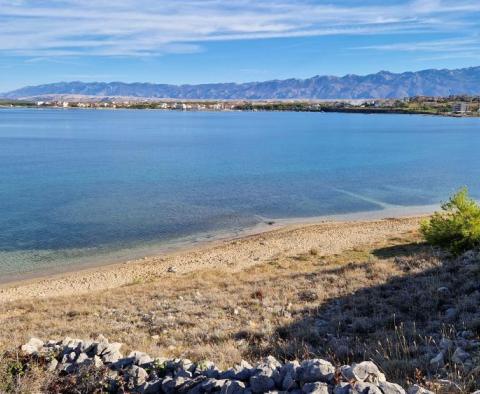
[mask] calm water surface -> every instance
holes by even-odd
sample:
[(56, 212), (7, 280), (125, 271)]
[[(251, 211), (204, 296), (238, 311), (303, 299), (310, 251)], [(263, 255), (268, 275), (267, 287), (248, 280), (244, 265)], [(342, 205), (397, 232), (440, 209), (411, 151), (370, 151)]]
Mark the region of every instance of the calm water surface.
[(460, 186), (467, 184), (475, 197), (480, 197), (480, 119), (415, 116), (302, 113), (193, 113), (189, 112), (2, 109), (0, 113), (0, 280), (12, 276), (81, 264), (91, 259), (114, 259), (142, 254), (146, 250), (178, 240), (243, 229), (271, 218), (305, 217), (379, 210), (394, 206), (426, 205), (438, 203)]

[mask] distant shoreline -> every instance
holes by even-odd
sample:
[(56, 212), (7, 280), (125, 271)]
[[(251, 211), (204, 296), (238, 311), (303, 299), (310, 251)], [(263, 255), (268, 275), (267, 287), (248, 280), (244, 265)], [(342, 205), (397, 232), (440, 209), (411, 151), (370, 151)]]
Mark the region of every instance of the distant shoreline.
[(154, 108), (150, 106), (132, 105), (134, 106), (104, 106), (88, 107), (70, 106), (66, 107), (58, 106), (38, 106), (33, 104), (25, 105), (0, 105), (0, 109), (26, 109), (43, 110), (47, 109), (66, 110), (142, 110), (174, 112), (266, 112), (297, 112), (320, 113), (336, 113), (359, 114), (371, 115), (378, 114), (389, 115), (387, 114), (400, 115), (424, 115), (460, 118), (480, 118), (480, 112), (468, 112), (464, 113), (444, 112), (437, 112), (426, 110), (415, 110), (399, 108), (388, 108), (384, 107), (376, 108), (372, 107), (364, 108), (354, 107), (336, 108), (338, 107), (323, 106), (319, 108), (287, 108), (283, 109), (275, 108), (266, 108), (262, 107), (256, 108), (212, 109), (188, 109), (166, 108)]
[[(335, 109), (330, 110), (313, 111), (309, 110), (239, 110), (219, 111), (212, 110), (200, 111), (196, 110), (190, 111), (183, 111), (186, 112), (211, 112), (209, 113), (218, 112), (297, 112), (320, 113), (336, 113), (359, 114), (369, 115), (380, 114), (385, 115), (389, 114), (400, 115), (421, 115), (460, 118), (476, 118), (480, 117), (480, 114), (461, 114), (439, 113), (423, 112), (399, 110), (375, 110)], [(39, 110), (51, 109), (64, 110), (90, 110), (94, 111), (99, 110), (107, 110), (114, 111), (119, 110), (148, 111), (171, 112), (182, 112), (182, 111), (158, 109), (146, 108), (64, 108), (58, 107), (40, 108), (33, 106), (25, 107), (27, 106), (20, 106), (12, 107), (0, 106), (0, 109), (19, 108), (25, 108)]]

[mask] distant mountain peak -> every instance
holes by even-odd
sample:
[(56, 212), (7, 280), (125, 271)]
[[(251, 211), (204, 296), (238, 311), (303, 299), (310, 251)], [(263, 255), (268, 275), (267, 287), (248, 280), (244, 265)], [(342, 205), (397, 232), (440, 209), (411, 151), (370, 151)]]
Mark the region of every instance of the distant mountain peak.
[(382, 98), (401, 98), (421, 95), (426, 96), (445, 96), (456, 94), (480, 95), (480, 66), (451, 70), (445, 69), (433, 69), (414, 72), (394, 73), (383, 70), (377, 73), (362, 76), (353, 74), (348, 74), (342, 77), (317, 75), (307, 79), (299, 79), (273, 80), (262, 82), (236, 83), (219, 83), (195, 85), (176, 85), (147, 83), (101, 82), (84, 83), (80, 81), (60, 82), (36, 86), (29, 86), (3, 94), (2, 97), (12, 99), (38, 99), (49, 97), (72, 95), (102, 97), (123, 97), (169, 99), (247, 99), (251, 100), (262, 99), (355, 99)]

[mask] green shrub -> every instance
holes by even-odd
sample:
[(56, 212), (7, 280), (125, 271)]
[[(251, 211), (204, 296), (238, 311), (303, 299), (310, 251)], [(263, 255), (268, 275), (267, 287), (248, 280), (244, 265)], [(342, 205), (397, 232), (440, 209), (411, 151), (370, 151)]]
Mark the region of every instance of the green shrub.
[(428, 243), (446, 248), (456, 255), (479, 246), (480, 244), (480, 207), (474, 200), (469, 197), (467, 189), (463, 188), (450, 198), (448, 202), (443, 204), (440, 212), (435, 212), (431, 218), (421, 224), (421, 232)]

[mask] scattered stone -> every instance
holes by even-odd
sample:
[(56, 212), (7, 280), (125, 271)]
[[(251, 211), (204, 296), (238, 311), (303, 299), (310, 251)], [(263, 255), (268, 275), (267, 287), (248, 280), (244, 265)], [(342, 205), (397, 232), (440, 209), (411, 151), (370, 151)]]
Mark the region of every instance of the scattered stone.
[(80, 353), (76, 359), (75, 362), (78, 364), (82, 364), (89, 359), (88, 355), (85, 353)]
[(444, 287), (439, 287), (437, 290), (438, 295), (443, 298), (445, 298), (449, 296), (450, 295), (450, 291), (448, 287), (442, 286)]
[(234, 369), (235, 368), (231, 368), (227, 370), (220, 373), (219, 376), (220, 379), (235, 379), (236, 373)]
[(219, 377), (220, 372), (212, 362), (208, 361), (203, 363), (201, 364), (203, 365), (198, 365), (196, 369), (196, 373), (197, 372), (208, 378), (215, 378)]
[[(198, 377), (185, 381), (178, 389), (179, 392), (184, 393), (195, 394), (203, 392), (202, 390), (201, 383), (202, 383), (207, 380), (207, 378), (203, 376), (196, 376)], [(156, 394), (160, 393), (159, 391), (158, 393), (154, 393)]]
[(475, 338), (475, 334), (470, 330), (465, 330), (461, 332), (460, 335), (463, 339), (467, 339), (467, 340)]
[(451, 360), (455, 363), (458, 364), (462, 364), (470, 358), (470, 354), (459, 347), (458, 346), (452, 356)]
[(122, 354), (120, 352), (116, 351), (112, 352), (110, 352), (103, 355), (102, 357), (102, 361), (105, 363), (114, 363), (118, 361), (122, 358)]
[[(97, 338), (95, 343), (93, 346), (92, 353), (96, 354), (96, 355), (100, 356), (104, 353), (107, 348), (109, 344), (109, 342), (107, 338), (105, 338), (101, 333)], [(66, 341), (68, 337), (64, 339), (64, 343)], [(68, 342), (71, 342), (71, 338), (70, 341)]]
[(456, 384), (450, 380), (446, 379), (438, 379), (433, 382), (430, 382), (431, 385), (435, 392), (441, 393), (456, 394), (463, 394), (464, 390)]
[(170, 273), (175, 273), (177, 272), (177, 268), (174, 266), (170, 266), (169, 268), (168, 266), (167, 272)]
[(47, 371), (50, 372), (51, 372), (55, 371), (58, 365), (58, 361), (54, 358), (49, 363), (47, 367)]
[(458, 310), (455, 308), (448, 308), (445, 312), (445, 319), (450, 322), (456, 320), (456, 319), (458, 315)]
[(341, 368), (341, 372), (343, 376), (348, 381), (354, 380), (362, 382), (366, 382), (377, 383), (386, 381), (384, 374), (380, 372), (377, 366), (373, 362), (369, 361), (365, 361), (358, 364), (352, 364), (352, 366), (345, 366)]
[(77, 356), (75, 352), (70, 352), (68, 353), (63, 355), (61, 362), (64, 363), (71, 363), (75, 362)]
[[(84, 341), (67, 337), (61, 342), (50, 341), (45, 344), (39, 339), (33, 338), (26, 344), (22, 346), (22, 350), (36, 358), (45, 357), (44, 368), (53, 374), (74, 376), (85, 367), (102, 368), (103, 373), (98, 376), (107, 376), (113, 386), (116, 393), (171, 394), (179, 393), (198, 394), (208, 393), (235, 394), (273, 393), (286, 392), (297, 394), (405, 394), (405, 390), (399, 385), (387, 382), (384, 375), (374, 363), (370, 361), (344, 366), (337, 370), (330, 362), (320, 359), (304, 360), (301, 364), (297, 361), (290, 361), (283, 364), (273, 357), (267, 357), (254, 366), (245, 361), (232, 368), (221, 371), (211, 362), (196, 364), (186, 359), (153, 359), (146, 353), (135, 351), (124, 357), (120, 353), (122, 344), (110, 341), (101, 335), (94, 341)], [(471, 362), (471, 357), (459, 344), (467, 339), (454, 340), (457, 347), (451, 359), (463, 360), (462, 369), (466, 365), (464, 361)], [(431, 392), (416, 385), (408, 389), (408, 394), (430, 394)], [(453, 347), (453, 342), (445, 340), (440, 347), (449, 348)], [(442, 358), (447, 353), (441, 352)]]
[(333, 394), (350, 394), (352, 391), (353, 390), (349, 382), (340, 382), (339, 384), (335, 386), (333, 390)]
[(251, 377), (253, 373), (253, 369), (252, 365), (247, 362), (243, 360), (239, 363), (241, 364), (232, 369), (235, 373), (234, 379), (242, 381), (247, 381)]
[(223, 394), (240, 394), (244, 393), (245, 389), (245, 385), (243, 382), (235, 380), (231, 380), (229, 381), (228, 381), (223, 385), (220, 393)]
[(300, 372), (300, 380), (305, 383), (316, 382), (318, 381), (323, 382), (331, 382), (333, 378), (335, 373), (335, 369), (331, 363), (327, 361), (320, 359), (315, 359), (311, 360), (307, 360), (302, 362)]
[(443, 352), (439, 352), (435, 357), (430, 360), (430, 366), (435, 369), (443, 368), (445, 364), (444, 360), (444, 356)]
[(275, 383), (273, 379), (269, 376), (263, 372), (260, 373), (255, 375), (250, 378), (250, 386), (251, 390), (255, 393), (262, 393), (267, 392), (271, 390), (275, 387)]
[(399, 385), (394, 383), (386, 382), (380, 382), (378, 387), (382, 390), (383, 394), (406, 394), (405, 390)]
[(260, 365), (263, 365), (273, 370), (274, 370), (281, 367), (282, 365), (276, 358), (272, 356), (267, 356)]
[(418, 385), (413, 385), (407, 390), (407, 394), (435, 394), (435, 393), (429, 390), (425, 389)]
[(281, 385), (282, 390), (287, 391), (298, 388), (298, 385), (296, 381), (291, 372), (287, 372), (282, 381), (282, 387)]
[(147, 381), (148, 377), (148, 373), (142, 368), (136, 365), (134, 365), (130, 367), (130, 368), (127, 372), (129, 379), (130, 386), (133, 388), (139, 386), (143, 385)]
[(58, 345), (57, 341), (51, 340), (50, 340), (43, 346), (50, 347), (57, 347)]
[(76, 366), (72, 363), (60, 363), (57, 367), (58, 370), (62, 373), (69, 374), (75, 372), (76, 368)]
[(358, 394), (385, 394), (376, 385), (372, 383), (362, 382), (358, 382), (354, 384), (353, 389), (353, 393)]
[(81, 341), (79, 345), (79, 351), (83, 353), (88, 353), (92, 351), (93, 349), (94, 344), (93, 341)]
[(154, 361), (153, 360), (148, 354), (142, 352), (134, 351), (129, 354), (128, 358), (132, 358), (134, 364), (140, 366), (148, 364)]
[(29, 355), (34, 354), (39, 352), (39, 349), (43, 347), (44, 343), (43, 341), (37, 338), (32, 337), (26, 344), (21, 347), (22, 351)]
[(180, 377), (188, 379), (193, 377), (192, 373), (190, 371), (183, 369), (181, 369), (176, 371), (174, 376), (175, 378)]
[(450, 339), (446, 338), (442, 338), (439, 344), (440, 349), (446, 352), (450, 352), (453, 348), (454, 346), (454, 342)]
[(320, 382), (315, 382), (317, 383), (309, 383), (305, 384), (302, 388), (302, 392), (306, 394), (329, 394), (329, 389), (328, 384)]
[(162, 391), (167, 394), (169, 393), (173, 393), (175, 389), (177, 383), (172, 377), (168, 376), (165, 378), (164, 378), (161, 384)]
[(143, 394), (156, 394), (161, 392), (161, 386), (162, 382), (160, 379), (156, 379), (146, 383), (143, 389)]
[(102, 353), (102, 355), (110, 353), (114, 353), (119, 352), (121, 347), (122, 347), (122, 344), (120, 343), (114, 342), (116, 343), (109, 343), (106, 347)]
[[(114, 370), (120, 370), (125, 369), (125, 368), (134, 364), (134, 359), (129, 357), (125, 357), (127, 358), (122, 358), (113, 363), (110, 364), (109, 367)], [(96, 357), (103, 363), (102, 359), (100, 357), (96, 356), (94, 357)]]
[(103, 367), (104, 364), (102, 360), (96, 354), (92, 359), (93, 366), (96, 368), (100, 368)]
[(205, 381), (201, 384), (201, 388), (206, 392), (211, 392), (221, 390), (225, 384), (226, 384), (227, 380), (220, 380), (211, 378)]
[(298, 377), (298, 373), (300, 369), (300, 364), (297, 360), (291, 362), (287, 362), (284, 366), (280, 368), (280, 381), (277, 385), (281, 387), (285, 391), (298, 388), (298, 382), (297, 384)]

